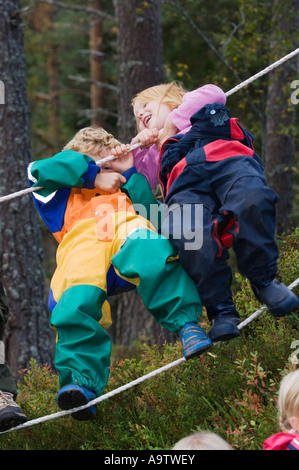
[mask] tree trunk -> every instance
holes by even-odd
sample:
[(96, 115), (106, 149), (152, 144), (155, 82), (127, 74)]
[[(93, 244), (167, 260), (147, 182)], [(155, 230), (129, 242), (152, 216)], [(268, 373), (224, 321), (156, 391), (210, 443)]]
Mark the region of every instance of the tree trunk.
[[(119, 26), (118, 41), (118, 59), (119, 69), (118, 86), (119, 90), (118, 103), (118, 138), (123, 142), (130, 142), (136, 133), (136, 126), (131, 105), (131, 101), (135, 94), (145, 88), (162, 82), (163, 76), (162, 53), (161, 21), (160, 16), (160, 0), (152, 0), (145, 2), (138, 0), (115, 0), (114, 3)], [(129, 346), (133, 341), (140, 340), (144, 341), (148, 344), (161, 344), (166, 341), (170, 342), (174, 341), (174, 335), (162, 328), (145, 308), (137, 291), (133, 290), (118, 297), (113, 314), (115, 322), (112, 332), (113, 339), (118, 344)]]
[[(296, 58), (280, 66), (270, 74), (270, 83), (268, 89), (266, 108), (267, 115), (266, 128), (265, 163), (265, 172), (268, 185), (278, 193), (280, 200), (277, 205), (277, 234), (290, 231), (292, 227), (291, 217), (293, 194), (293, 173), (295, 150), (295, 139), (294, 135), (295, 123), (295, 106), (290, 102), (291, 92), (290, 85), (296, 76), (297, 68)], [(294, 0), (284, 3), (275, 0), (273, 6), (273, 21), (275, 32), (275, 37), (272, 42), (273, 58), (277, 55), (281, 56), (298, 47), (298, 34), (299, 24), (297, 12), (299, 7), (299, 0)], [(287, 42), (287, 46), (283, 47), (280, 46)]]
[[(92, 82), (103, 82), (103, 69), (102, 46), (103, 41), (102, 24), (102, 18), (98, 15), (91, 15), (90, 26), (90, 64), (91, 78)], [(94, 83), (91, 83), (91, 125), (103, 127), (103, 117), (98, 110), (104, 108), (103, 103), (103, 89)], [(102, 0), (94, 0), (92, 7), (95, 9), (102, 10)]]
[(119, 70), (118, 85), (119, 90), (118, 103), (118, 138), (124, 142), (129, 142), (134, 136), (136, 132), (136, 126), (132, 111), (131, 101), (135, 94), (143, 89), (157, 84), (161, 82), (163, 78), (162, 47), (160, 0), (150, 0), (146, 2), (139, 0), (114, 0), (114, 3), (117, 16), (119, 29), (118, 40), (118, 66)]
[(59, 70), (57, 57), (58, 47), (54, 32), (54, 23), (53, 19), (54, 13), (53, 5), (41, 5), (48, 8), (45, 11), (45, 22), (47, 30), (53, 37), (49, 45), (49, 52), (47, 60), (47, 69), (49, 80), (48, 92), (49, 100), (49, 137), (54, 147), (59, 141), (59, 133), (60, 135), (59, 126)]
[[(31, 198), (27, 195), (0, 204), (0, 274), (7, 294), (10, 312), (5, 334), (6, 358), (13, 373), (27, 367), (30, 359), (35, 358), (38, 362), (51, 364), (53, 360), (53, 335), (49, 325), (48, 311), (46, 307), (40, 231), (34, 205)], [(0, 106), (0, 194), (8, 194), (27, 187), (26, 170), (28, 163), (32, 160), (30, 146), (30, 124), (26, 90), (26, 74), (23, 47), (23, 36), (19, 14), (20, 6), (18, 0), (0, 0), (0, 40), (1, 78), (5, 87), (5, 104)]]
[(48, 92), (37, 92), (35, 97), (42, 102), (42, 107), (46, 102), (46, 107), (48, 114), (48, 125), (34, 130), (36, 135), (45, 143), (48, 151), (54, 154), (61, 145), (61, 133), (59, 123), (60, 120), (59, 115), (60, 102), (59, 93), (59, 65), (57, 57), (58, 49), (58, 44), (55, 31), (54, 18), (54, 6), (40, 3), (30, 16), (30, 27), (39, 34), (42, 32), (45, 36), (47, 42), (46, 69), (48, 80)]

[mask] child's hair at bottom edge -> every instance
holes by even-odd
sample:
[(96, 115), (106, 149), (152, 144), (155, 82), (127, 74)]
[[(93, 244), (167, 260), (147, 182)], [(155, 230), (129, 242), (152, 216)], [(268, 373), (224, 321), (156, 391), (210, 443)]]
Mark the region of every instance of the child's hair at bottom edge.
[(288, 419), (294, 416), (299, 417), (299, 369), (294, 371), (287, 374), (282, 380), (280, 385), (278, 401), (279, 419), (279, 423), (280, 427), (283, 431), (287, 432), (291, 430), (291, 425)]
[(209, 431), (199, 431), (201, 432), (196, 432), (180, 440), (174, 445), (173, 450), (234, 450), (223, 438), (213, 432)]

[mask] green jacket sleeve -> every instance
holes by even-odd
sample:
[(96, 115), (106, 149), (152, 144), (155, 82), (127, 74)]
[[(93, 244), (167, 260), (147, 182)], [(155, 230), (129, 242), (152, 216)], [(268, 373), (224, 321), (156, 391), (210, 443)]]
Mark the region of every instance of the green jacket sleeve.
[(132, 202), (134, 208), (137, 213), (151, 221), (158, 231), (160, 227), (164, 217), (163, 208), (163, 204), (156, 200), (154, 196), (147, 180), (144, 175), (137, 172), (134, 172), (127, 181), (121, 188), (123, 192), (125, 192)]
[(94, 187), (94, 182), (96, 175), (100, 169), (95, 163), (93, 159), (86, 155), (69, 150), (65, 150), (48, 159), (33, 162), (28, 168), (28, 179), (31, 186), (40, 186), (44, 189), (39, 190), (40, 194), (45, 196), (56, 190), (67, 187), (76, 187), (81, 188), (85, 187), (90, 189)]

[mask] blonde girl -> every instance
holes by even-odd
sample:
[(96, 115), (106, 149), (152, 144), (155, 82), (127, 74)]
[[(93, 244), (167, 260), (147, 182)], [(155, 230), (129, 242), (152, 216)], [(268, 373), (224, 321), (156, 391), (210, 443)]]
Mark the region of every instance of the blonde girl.
[[(226, 94), (217, 86), (208, 84), (190, 92), (188, 92), (181, 86), (175, 82), (164, 84), (160, 84), (146, 89), (140, 92), (133, 98), (132, 102), (134, 114), (136, 119), (138, 134), (131, 142), (134, 143), (139, 141), (143, 143), (143, 148), (138, 148), (133, 152), (135, 165), (138, 172), (144, 174), (150, 184), (151, 188), (155, 188), (159, 182), (158, 178), (159, 162), (159, 148), (166, 139), (179, 133), (185, 134), (191, 128), (190, 118), (198, 109), (207, 104), (211, 104), (215, 102), (226, 103)], [(156, 133), (156, 142), (147, 149), (149, 131), (155, 129), (160, 130), (159, 137)]]
[(282, 432), (276, 434), (268, 438), (264, 443), (264, 450), (299, 450), (299, 369), (298, 369), (286, 375), (281, 382), (279, 392), (278, 400), (279, 422), (279, 426)]

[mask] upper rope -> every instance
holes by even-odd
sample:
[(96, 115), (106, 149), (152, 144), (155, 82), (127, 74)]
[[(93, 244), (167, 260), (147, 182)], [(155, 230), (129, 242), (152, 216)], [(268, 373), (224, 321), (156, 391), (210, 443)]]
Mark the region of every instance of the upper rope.
[[(246, 80), (240, 83), (233, 88), (224, 94), (228, 97), (238, 91), (242, 88), (251, 83), (257, 79), (273, 70), (283, 63), (297, 55), (299, 52), (299, 47), (293, 51), (270, 65)], [(41, 187), (31, 187), (20, 191), (15, 192), (5, 196), (0, 197), (0, 203), (8, 200), (16, 198), (41, 189)], [(99, 166), (108, 161), (115, 159), (115, 157), (111, 155), (103, 159), (96, 162)], [(130, 147), (130, 152), (141, 145), (141, 143), (137, 143)]]

